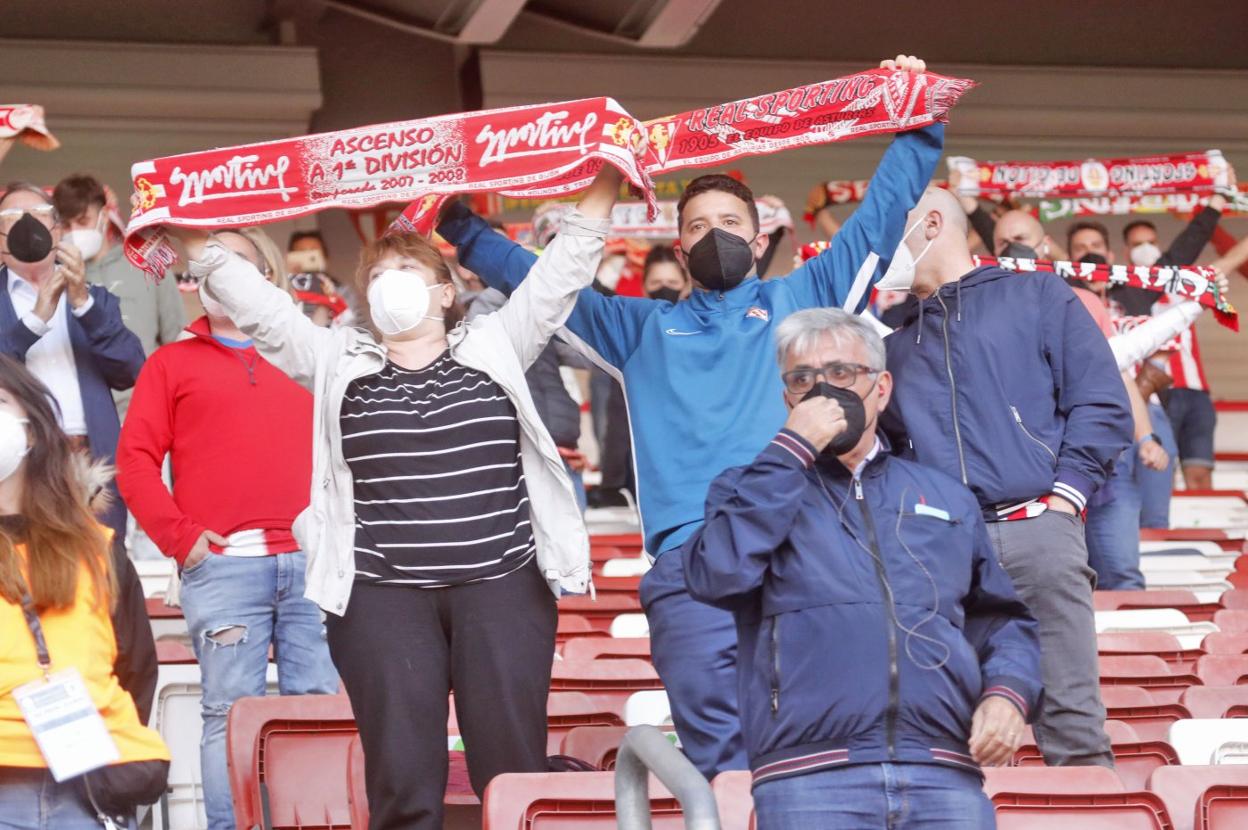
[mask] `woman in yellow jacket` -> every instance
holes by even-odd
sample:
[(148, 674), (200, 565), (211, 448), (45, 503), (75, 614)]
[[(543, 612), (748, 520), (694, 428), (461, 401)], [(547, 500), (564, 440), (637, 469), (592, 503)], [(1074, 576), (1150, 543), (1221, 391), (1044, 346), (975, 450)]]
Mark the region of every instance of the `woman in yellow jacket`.
[[(87, 830), (130, 824), (134, 807), (163, 788), (170, 756), (159, 736), (141, 723), (132, 696), (121, 687), (114, 669), (119, 643), (109, 614), (118, 596), (108, 530), (96, 521), (89, 502), (100, 486), (89, 481), (91, 470), (73, 451), (59, 426), (50, 391), (23, 366), (8, 357), (0, 357), (0, 828), (8, 830)], [(68, 705), (77, 698), (83, 706)]]

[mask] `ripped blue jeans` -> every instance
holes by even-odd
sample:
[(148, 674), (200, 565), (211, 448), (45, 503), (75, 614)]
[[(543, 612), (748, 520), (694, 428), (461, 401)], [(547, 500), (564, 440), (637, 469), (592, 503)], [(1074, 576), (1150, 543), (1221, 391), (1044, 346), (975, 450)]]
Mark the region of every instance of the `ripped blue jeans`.
[(241, 696), (263, 696), (270, 645), (277, 661), (280, 694), (329, 694), (338, 691), (338, 676), (330, 658), (320, 608), (304, 597), (306, 558), (302, 551), (254, 558), (211, 555), (182, 573), (181, 603), (201, 670), (203, 682), (201, 764), (206, 811), (210, 830), (231, 830), (235, 827), (226, 756), (226, 721), (231, 704)]

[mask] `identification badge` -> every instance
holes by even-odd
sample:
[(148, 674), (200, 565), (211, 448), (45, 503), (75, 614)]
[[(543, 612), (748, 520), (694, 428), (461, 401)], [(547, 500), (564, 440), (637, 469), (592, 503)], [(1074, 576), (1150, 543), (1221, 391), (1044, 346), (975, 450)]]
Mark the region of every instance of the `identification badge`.
[(82, 677), (76, 668), (68, 668), (17, 688), (13, 693), (16, 700), (54, 779), (61, 782), (119, 760), (120, 754), (116, 745), (88, 692)]

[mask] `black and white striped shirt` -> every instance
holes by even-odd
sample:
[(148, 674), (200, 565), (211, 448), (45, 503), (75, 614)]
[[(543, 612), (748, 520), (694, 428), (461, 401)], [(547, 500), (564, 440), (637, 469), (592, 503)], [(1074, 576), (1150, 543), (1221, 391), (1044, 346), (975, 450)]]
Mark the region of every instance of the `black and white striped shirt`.
[(526, 487), (520, 458), (519, 423), (513, 406), (502, 389), (488, 376), (455, 363), (448, 350), (423, 370), (409, 371), (388, 362), (380, 373), (357, 379), (348, 386), (341, 408), (342, 447), (354, 481), (356, 580), (426, 588), (443, 587), (504, 576), (528, 563), (535, 555)]

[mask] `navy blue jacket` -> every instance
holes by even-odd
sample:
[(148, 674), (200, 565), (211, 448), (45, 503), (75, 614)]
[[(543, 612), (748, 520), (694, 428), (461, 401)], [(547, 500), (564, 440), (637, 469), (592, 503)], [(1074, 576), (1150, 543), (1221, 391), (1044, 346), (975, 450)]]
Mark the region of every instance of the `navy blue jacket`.
[(1033, 499), (1052, 492), (1081, 508), (1109, 477), (1116, 457), (1133, 442), (1133, 420), (1124, 385), (1107, 341), (1079, 299), (1060, 277), (1050, 273), (1016, 273), (983, 266), (944, 286), (920, 304), (905, 325), (885, 338), (888, 367), (894, 378), (893, 398), (880, 423), (907, 456), (959, 479), (973, 491), (984, 509)]
[(686, 582), (694, 598), (734, 611), (738, 634), (739, 701), (743, 732), (755, 784), (839, 765), (895, 761), (946, 764), (978, 770), (967, 747), (974, 710), (984, 695), (1005, 696), (1026, 715), (1038, 708), (1041, 691), (1037, 626), (997, 562), (978, 505), (969, 491), (948, 476), (881, 451), (856, 479), (835, 459), (815, 461), (815, 449), (796, 434), (784, 429), (750, 465), (727, 470), (713, 482), (707, 499), (705, 524), (684, 546)]
[[(120, 431), (120, 421), (111, 391), (132, 388), (146, 358), (139, 338), (124, 326), (118, 299), (102, 286), (90, 285), (89, 290), (94, 301), (91, 309), (79, 318), (72, 315), (67, 302), (64, 310), (73, 351), (86, 422), (88, 443), (92, 457), (113, 462)], [(26, 351), (40, 339), (17, 316), (8, 291), (9, 271), (0, 265), (0, 353), (25, 363)], [(115, 491), (114, 503), (104, 521), (124, 540), (126, 532), (125, 508)]]

